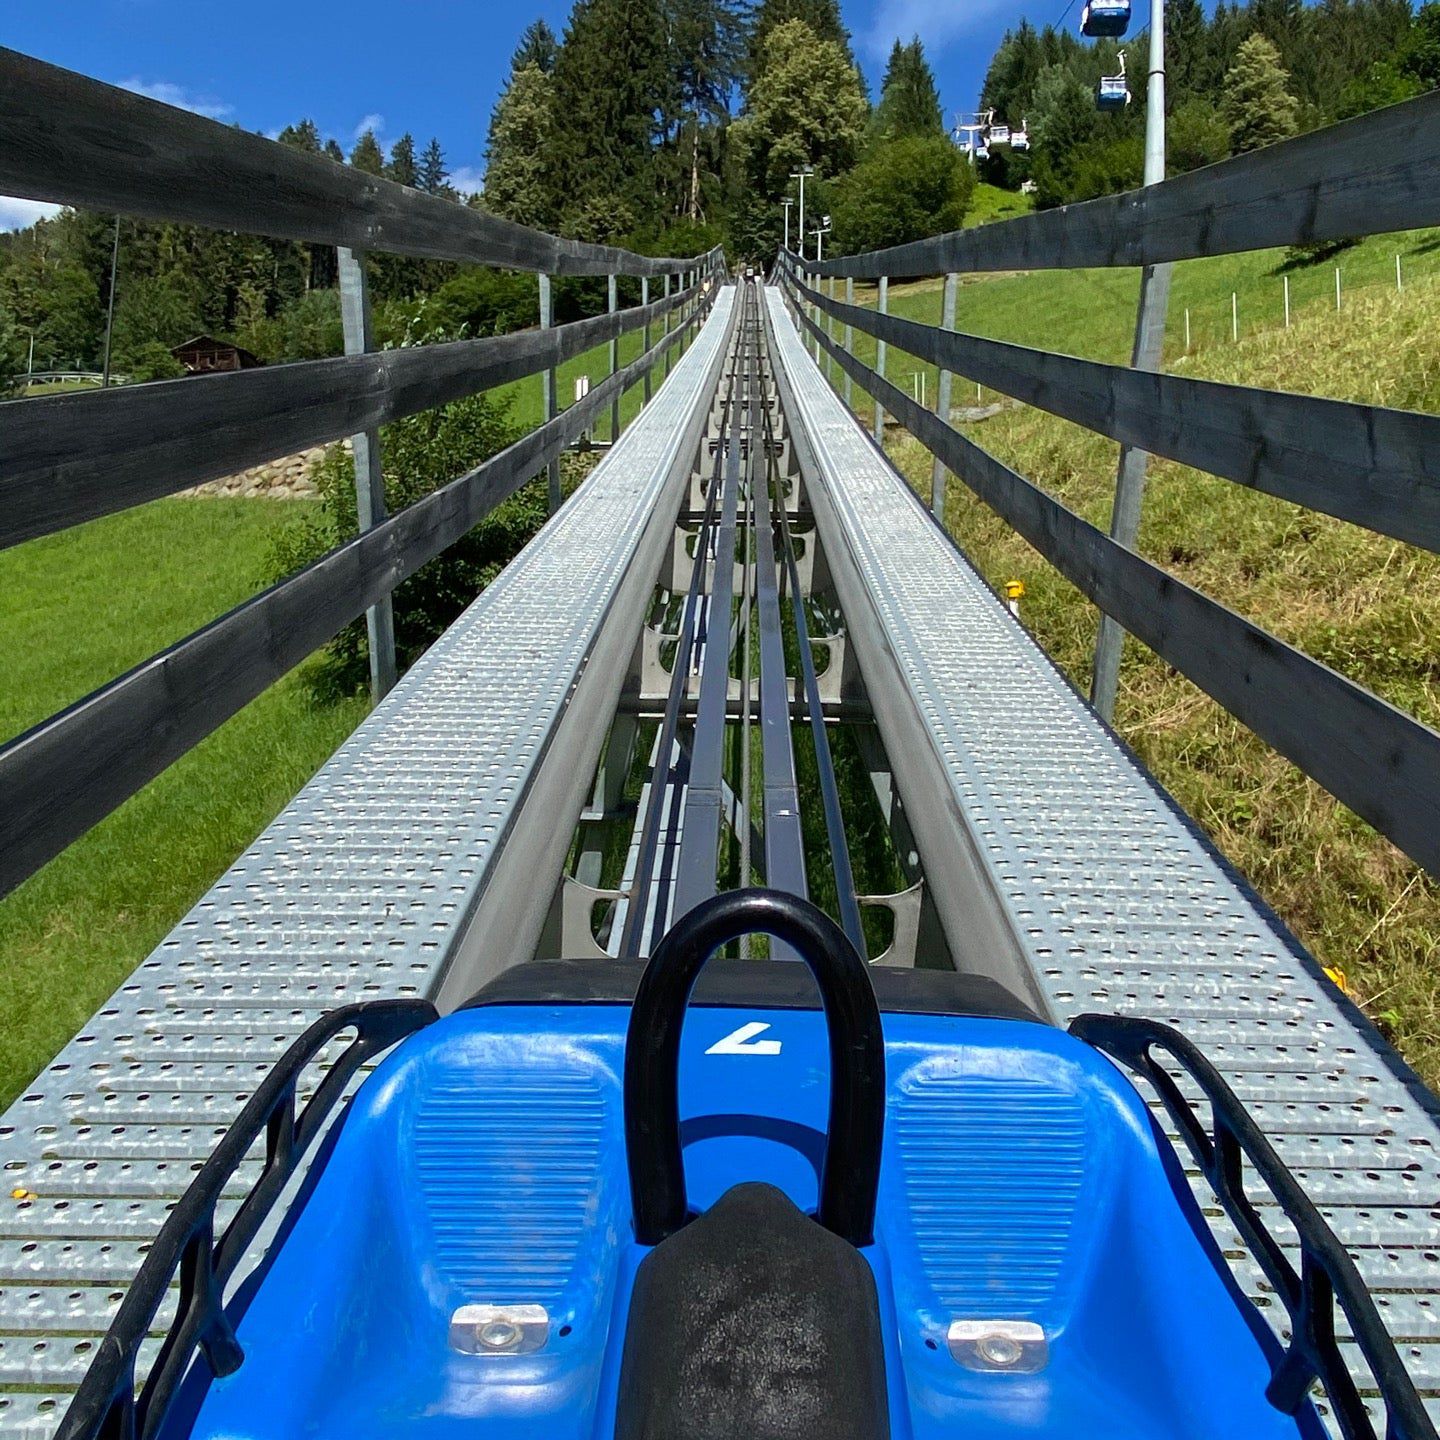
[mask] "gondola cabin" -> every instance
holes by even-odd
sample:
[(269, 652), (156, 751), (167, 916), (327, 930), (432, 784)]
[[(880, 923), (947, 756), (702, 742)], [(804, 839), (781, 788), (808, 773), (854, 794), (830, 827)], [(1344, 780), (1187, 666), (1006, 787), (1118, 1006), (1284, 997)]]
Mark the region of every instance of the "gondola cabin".
[(1080, 27), (1082, 34), (1092, 38), (1118, 37), (1124, 35), (1129, 27), (1131, 16), (1131, 0), (1090, 0), (1083, 8)]
[(1114, 76), (1102, 77), (1098, 83), (1096, 91), (1097, 108), (1102, 111), (1123, 111), (1131, 99), (1126, 76), (1122, 73)]

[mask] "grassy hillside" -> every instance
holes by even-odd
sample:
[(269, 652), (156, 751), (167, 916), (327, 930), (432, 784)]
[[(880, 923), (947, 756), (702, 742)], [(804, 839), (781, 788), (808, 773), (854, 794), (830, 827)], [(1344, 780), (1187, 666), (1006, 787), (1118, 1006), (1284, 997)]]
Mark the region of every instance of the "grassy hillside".
[[(363, 701), (317, 710), (294, 673), (254, 702), (0, 904), (0, 1105), (4, 1106), (69, 1038), (359, 722)], [(165, 500), (0, 553), (0, 652), (6, 656), (6, 684), (0, 688), (0, 739), (8, 739), (254, 593), (266, 569), (270, 539), (304, 501)]]
[[(1325, 964), (1344, 970), (1351, 988), (1432, 1084), (1440, 1080), (1440, 1011), (1431, 966), (1440, 924), (1440, 886), (1166, 665), (1132, 641), (1124, 660), (1117, 726), (1183, 804)], [(1440, 725), (1440, 558), (1167, 461), (1152, 466), (1139, 548), (1152, 560), (1433, 725)], [(1333, 265), (1292, 276), (1293, 328), (1257, 328), (1279, 285), (1274, 254), (1192, 264), (1178, 268), (1166, 352), (1169, 366), (1194, 376), (1425, 410), (1440, 409), (1440, 241), (1433, 234), (1376, 239), (1343, 255), (1343, 309), (1334, 311)], [(1005, 278), (968, 284), (962, 292), (961, 325), (987, 334), (1113, 360), (1125, 359), (1133, 317), (1135, 277), (1091, 274)], [(1095, 627), (1094, 609), (952, 477), (946, 522), (993, 584), (1018, 576), (1025, 581), (1024, 620), (1082, 689), (1088, 689)], [(1116, 445), (1030, 408), (1014, 406), (967, 428), (976, 440), (1098, 525), (1108, 525)], [(930, 459), (907, 435), (892, 432), (891, 453), (928, 496)], [(938, 286), (897, 290), (895, 310), (934, 322), (938, 317)], [(1229, 339), (1230, 290), (1257, 324), (1235, 345)], [(1183, 352), (1183, 306), (1192, 306), (1192, 354)], [(892, 353), (889, 374), (906, 377), (917, 363)], [(1201, 331), (1195, 317), (1218, 311), (1224, 326)], [(1395, 291), (1393, 256), (1403, 256), (1405, 290)], [(958, 381), (957, 405), (975, 397)]]

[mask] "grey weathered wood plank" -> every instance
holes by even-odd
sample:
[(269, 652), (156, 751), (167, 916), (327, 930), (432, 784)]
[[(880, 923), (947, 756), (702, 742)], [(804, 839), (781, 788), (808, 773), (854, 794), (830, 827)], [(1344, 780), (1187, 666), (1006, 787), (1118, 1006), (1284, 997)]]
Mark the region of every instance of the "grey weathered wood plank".
[(932, 327), (838, 302), (796, 281), (800, 294), (827, 314), (911, 354), (1114, 439), (1413, 544), (1440, 551), (1440, 416), (1227, 384), (1100, 363)]
[[(1358, 685), (1120, 545), (974, 443), (828, 339), (814, 321), (804, 315), (804, 327), (933, 454), (1095, 604), (1433, 874), (1440, 874), (1440, 734)], [(911, 499), (929, 517), (929, 512), (912, 492)]]
[(1141, 189), (855, 256), (805, 264), (809, 273), (830, 276), (911, 278), (957, 272), (1147, 265), (1196, 257), (1440, 225), (1440, 91), (1432, 93)]
[(580, 434), (617, 394), (631, 387), (703, 318), (700, 309), (642, 356), (592, 389), (590, 395), (472, 471), (384, 521), (0, 748), (0, 895), (6, 894), (422, 565), (454, 543)]
[(672, 275), (702, 260), (643, 257), (619, 248), (562, 239), (331, 161), (54, 66), (8, 49), (0, 49), (0, 194), (286, 239), (544, 272), (554, 275)]
[(631, 331), (694, 298), (696, 287), (650, 306), (605, 314), (555, 329), (400, 349), (137, 386), (0, 403), (0, 549), (318, 444), (326, 443), (549, 368)]

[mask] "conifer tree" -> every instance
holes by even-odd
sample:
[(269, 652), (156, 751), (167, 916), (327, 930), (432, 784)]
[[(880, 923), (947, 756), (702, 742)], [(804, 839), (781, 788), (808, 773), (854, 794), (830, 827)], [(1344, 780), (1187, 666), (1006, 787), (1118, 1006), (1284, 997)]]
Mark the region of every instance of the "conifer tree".
[(742, 75), (745, 55), (744, 24), (741, 0), (666, 0), (670, 47), (665, 70), (669, 81), (663, 127), (664, 142), (675, 153), (671, 172), (679, 188), (670, 208), (673, 213), (698, 222), (702, 217), (705, 180), (714, 177), (707, 163), (715, 155), (717, 137), (729, 118), (732, 95)]
[(436, 194), (449, 193), (450, 188), (447, 183), (448, 175), (444, 154), (437, 138), (432, 137), (426, 147), (420, 159), (417, 171), (417, 187), (429, 193)]
[(416, 185), (418, 175), (413, 136), (407, 132), (398, 139), (391, 148), (387, 173), (389, 177), (401, 184), (412, 187)]
[(917, 35), (909, 45), (903, 45), (897, 40), (891, 54), (880, 99), (872, 121), (872, 136), (876, 141), (885, 142), (908, 136), (940, 136), (944, 134), (944, 124), (934, 75), (924, 55), (922, 43)]
[(281, 143), (304, 152), (314, 154), (321, 153), (321, 142), (318, 129), (314, 121), (307, 118), (295, 125), (287, 126), (281, 130), (276, 138)]
[(380, 176), (384, 170), (384, 156), (373, 130), (367, 129), (359, 138), (351, 152), (350, 163), (352, 167), (370, 174)]
[(627, 202), (637, 210), (653, 208), (652, 144), (665, 97), (666, 29), (658, 0), (576, 0), (555, 67), (551, 183), (555, 206), (565, 216), (587, 211), (590, 201)]
[(1226, 75), (1222, 113), (1230, 127), (1232, 153), (1239, 154), (1271, 144), (1294, 135), (1298, 127), (1298, 105), (1287, 87), (1288, 75), (1281, 63), (1278, 49), (1264, 36), (1256, 32), (1240, 46), (1235, 62)]
[(511, 77), (492, 114), (488, 136), (484, 199), (485, 207), (496, 214), (536, 228), (549, 228), (554, 222), (553, 196), (546, 178), (553, 133), (551, 77), (533, 63), (525, 63)]
[(761, 0), (755, 7), (750, 39), (750, 73), (753, 81), (764, 69), (769, 38), (774, 29), (790, 21), (802, 20), (820, 40), (839, 45), (853, 68), (855, 61), (849, 33), (844, 25), (838, 0)]
[(548, 76), (553, 71), (559, 48), (557, 37), (543, 18), (532, 22), (522, 34), (520, 42), (511, 58), (511, 78), (528, 65), (532, 65)]
[(768, 37), (762, 70), (750, 89), (746, 113), (733, 127), (753, 195), (775, 201), (789, 187), (789, 174), (802, 164), (811, 164), (822, 178), (841, 174), (856, 162), (868, 117), (868, 106), (860, 78), (839, 42), (819, 39), (803, 21), (790, 20), (776, 27)]

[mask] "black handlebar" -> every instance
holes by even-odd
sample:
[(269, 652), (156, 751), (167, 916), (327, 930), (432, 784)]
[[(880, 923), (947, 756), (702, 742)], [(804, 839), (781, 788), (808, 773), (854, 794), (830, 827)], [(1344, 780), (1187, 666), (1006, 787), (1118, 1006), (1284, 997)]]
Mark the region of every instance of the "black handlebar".
[(817, 907), (791, 894), (759, 888), (721, 894), (696, 907), (673, 926), (655, 950), (638, 987), (627, 1035), (624, 1071), (625, 1134), (636, 1238), (653, 1246), (682, 1227), (688, 1216), (679, 1122), (678, 1073), (681, 1031), (690, 994), (704, 964), (718, 947), (747, 933), (764, 932), (790, 945), (810, 969), (819, 989), (827, 1027), (831, 1066), (829, 1112), (817, 1218), (824, 1227), (858, 1247), (872, 1242), (882, 1146), (885, 1102), (885, 1058), (880, 1016), (866, 964), (843, 931)]

